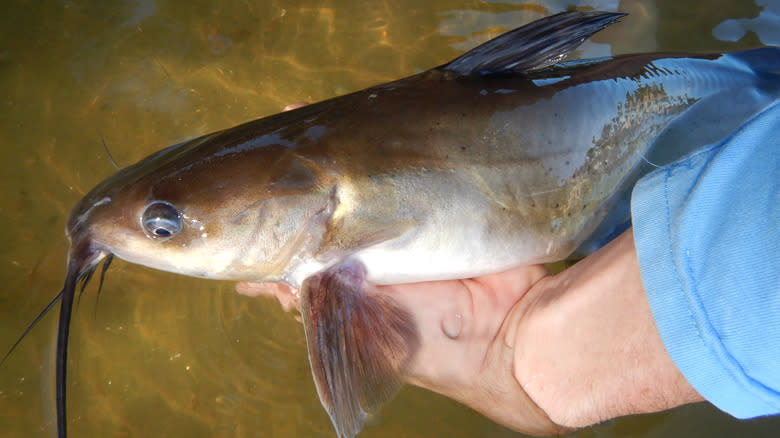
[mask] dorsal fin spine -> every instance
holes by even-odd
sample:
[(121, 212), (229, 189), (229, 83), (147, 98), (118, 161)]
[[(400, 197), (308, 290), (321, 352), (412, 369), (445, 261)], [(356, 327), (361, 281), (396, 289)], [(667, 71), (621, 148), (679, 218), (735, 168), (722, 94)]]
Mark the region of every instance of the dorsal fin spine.
[(568, 11), (540, 19), (495, 38), (467, 52), (439, 69), (461, 76), (482, 76), (495, 73), (512, 72), (516, 73), (546, 68), (562, 60), (572, 51), (595, 33), (612, 24), (625, 15), (625, 13)]

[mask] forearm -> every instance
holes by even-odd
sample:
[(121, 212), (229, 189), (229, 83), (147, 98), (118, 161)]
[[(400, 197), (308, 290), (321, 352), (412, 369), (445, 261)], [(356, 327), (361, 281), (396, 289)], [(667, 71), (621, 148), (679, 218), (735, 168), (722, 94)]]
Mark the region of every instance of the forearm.
[(572, 427), (582, 427), (620, 416), (659, 411), (702, 399), (681, 374), (668, 355), (656, 328), (643, 288), (632, 234), (629, 230), (605, 247), (558, 275), (545, 278), (513, 309), (508, 319), (517, 321), (513, 368), (517, 379), (531, 398), (557, 424)]
[(776, 101), (721, 142), (703, 148), (642, 178), (634, 188), (631, 202), (636, 246), (649, 303), (668, 352), (687, 379), (709, 402), (735, 417), (744, 419), (780, 413), (780, 272), (780, 226), (780, 161), (780, 101)]

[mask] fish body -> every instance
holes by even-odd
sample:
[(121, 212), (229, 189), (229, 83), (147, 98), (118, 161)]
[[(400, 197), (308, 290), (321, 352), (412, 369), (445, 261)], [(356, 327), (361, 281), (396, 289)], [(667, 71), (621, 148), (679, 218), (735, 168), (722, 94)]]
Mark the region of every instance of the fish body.
[(74, 207), (66, 229), (71, 245), (61, 308), (58, 359), (58, 428), (65, 437), (65, 376), (67, 332), (74, 289), (88, 281), (100, 261), (114, 256), (150, 267), (202, 278), (281, 282), (302, 290), (302, 314), (312, 368), (319, 395), (340, 436), (354, 436), (362, 427), (364, 415), (392, 395), (415, 348), (415, 326), (406, 312), (375, 291), (371, 285), (472, 277), (516, 266), (562, 260), (593, 236), (608, 235), (626, 221), (610, 214), (647, 167), (642, 166), (658, 149), (671, 156), (717, 138), (778, 97), (780, 50), (773, 48), (723, 55), (648, 54), (564, 63), (560, 60), (589, 35), (612, 23), (623, 14), (568, 12), (534, 22), (489, 42), (440, 67), (406, 78), (219, 131), (163, 150), (121, 171), (97, 186)]
[[(93, 243), (128, 261), (183, 274), (207, 278), (252, 281), (282, 281), (298, 288), (307, 277), (351, 257), (366, 265), (368, 280), (380, 284), (469, 277), (524, 264), (548, 262), (566, 258), (593, 230), (603, 207), (633, 173), (664, 129), (696, 103), (734, 87), (749, 88), (756, 84), (755, 74), (734, 55), (703, 57), (659, 55), (630, 55), (593, 63), (574, 63), (534, 74), (454, 77), (445, 70), (432, 71), (214, 133), (165, 150), (123, 170), (96, 188), (75, 208), (68, 227), (75, 231), (88, 222)], [(167, 243), (139, 234), (138, 219), (148, 205), (160, 199), (176, 207), (188, 226)]]

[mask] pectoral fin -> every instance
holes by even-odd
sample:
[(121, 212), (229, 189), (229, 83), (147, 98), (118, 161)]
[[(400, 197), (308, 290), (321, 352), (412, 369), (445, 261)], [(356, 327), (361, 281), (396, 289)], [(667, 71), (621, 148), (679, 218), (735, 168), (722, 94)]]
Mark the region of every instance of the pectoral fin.
[(304, 282), (301, 292), (301, 312), (308, 345), (309, 359), (319, 397), (340, 437), (353, 437), (362, 429), (365, 417), (394, 395), (402, 385), (401, 376), (418, 344), (416, 330), (411, 315), (364, 280), (365, 271), (358, 262), (348, 262), (311, 277)]

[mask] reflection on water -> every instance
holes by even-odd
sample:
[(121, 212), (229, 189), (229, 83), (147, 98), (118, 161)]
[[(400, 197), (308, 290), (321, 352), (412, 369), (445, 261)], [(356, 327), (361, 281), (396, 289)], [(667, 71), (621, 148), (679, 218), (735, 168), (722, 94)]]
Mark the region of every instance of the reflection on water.
[[(553, 0), (545, 2), (443, 0), (386, 2), (278, 0), (203, 2), (163, 0), (39, 1), (8, 0), (0, 29), (0, 124), (2, 135), (0, 230), (0, 353), (7, 347), (62, 286), (66, 245), (62, 231), (69, 209), (90, 188), (114, 171), (101, 146), (102, 136), (121, 165), (131, 163), (160, 148), (197, 135), (277, 112), (288, 103), (319, 100), (440, 65), (464, 50), (507, 29), (568, 7), (574, 2)], [(311, 384), (301, 326), (273, 302), (235, 295), (231, 284), (205, 281), (156, 272), (117, 261), (111, 271), (98, 303), (91, 285), (74, 314), (70, 349), (69, 413), (71, 436), (226, 436), (335, 436)], [(626, 24), (604, 31), (578, 53), (584, 56), (652, 50), (733, 50), (777, 41), (777, 10), (767, 1), (637, 1), (595, 0), (577, 3), (580, 7), (631, 12)], [(53, 351), (55, 315), (50, 315), (28, 336), (0, 371), (0, 437), (49, 436), (54, 432)], [(421, 390), (407, 388), (372, 420), (362, 436), (517, 436), (451, 401)], [(658, 415), (615, 421), (577, 434), (583, 436), (771, 436), (780, 426), (776, 419), (739, 423), (703, 404)]]
[(747, 18), (730, 18), (725, 20), (716, 26), (713, 30), (713, 35), (720, 40), (729, 41), (736, 41), (742, 38), (749, 31), (754, 32), (762, 43), (766, 45), (780, 45), (780, 29), (777, 25), (780, 20), (780, 3), (770, 0), (756, 0), (757, 5), (761, 6), (761, 12), (757, 17)]

